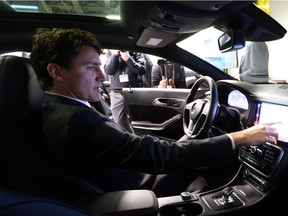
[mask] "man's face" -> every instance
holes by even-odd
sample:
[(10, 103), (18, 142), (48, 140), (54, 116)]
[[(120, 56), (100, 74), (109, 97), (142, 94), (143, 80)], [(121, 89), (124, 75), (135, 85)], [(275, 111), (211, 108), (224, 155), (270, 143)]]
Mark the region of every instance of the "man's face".
[(64, 84), (65, 95), (76, 98), (82, 100), (92, 102), (99, 101), (101, 96), (100, 93), (101, 93), (102, 83), (105, 79), (105, 77), (100, 67), (101, 63), (99, 55), (93, 47), (85, 45), (82, 48), (79, 55), (73, 61), (69, 70), (64, 70), (63, 74), (64, 80), (63, 84)]

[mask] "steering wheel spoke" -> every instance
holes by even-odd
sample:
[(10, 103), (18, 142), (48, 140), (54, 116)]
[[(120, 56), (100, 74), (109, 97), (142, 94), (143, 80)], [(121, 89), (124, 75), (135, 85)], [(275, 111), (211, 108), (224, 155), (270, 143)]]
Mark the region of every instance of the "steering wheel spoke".
[(210, 107), (210, 101), (207, 101), (204, 106), (202, 113), (202, 115), (207, 115), (205, 116), (209, 115)]
[(187, 129), (189, 130), (187, 130), (190, 134), (188, 135), (192, 135), (192, 133), (194, 129), (194, 122), (191, 118), (189, 121), (189, 123)]
[(185, 109), (189, 111), (190, 111), (194, 103), (195, 102), (191, 102), (191, 103), (186, 104)]

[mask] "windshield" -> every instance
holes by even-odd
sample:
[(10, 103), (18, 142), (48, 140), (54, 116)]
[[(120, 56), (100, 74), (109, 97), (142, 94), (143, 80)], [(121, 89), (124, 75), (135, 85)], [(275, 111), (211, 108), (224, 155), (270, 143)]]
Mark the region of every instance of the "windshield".
[(26, 12), (49, 13), (70, 14), (79, 15), (83, 15), (92, 16), (103, 17), (111, 19), (120, 19), (120, 7), (119, 0), (115, 1), (116, 0), (106, 0), (88, 1), (78, 0), (80, 1), (70, 0), (61, 1), (59, 0), (28, 0), (20, 0), (16, 1), (12, 0), (6, 0), (14, 10), (18, 12)]
[[(288, 49), (287, 35), (283, 38), (279, 40), (273, 41), (255, 42), (247, 41), (245, 47), (236, 51), (232, 51), (224, 53), (220, 53), (218, 46), (218, 37), (224, 33), (214, 28), (209, 28), (204, 30), (177, 44), (180, 47), (207, 61), (227, 73), (239, 80), (252, 83), (287, 83), (288, 79), (288, 74), (287, 70), (288, 66), (288, 62), (283, 52)], [(288, 29), (288, 15), (287, 11), (288, 2), (282, 1), (262, 1), (258, 6), (271, 16), (285, 28)]]

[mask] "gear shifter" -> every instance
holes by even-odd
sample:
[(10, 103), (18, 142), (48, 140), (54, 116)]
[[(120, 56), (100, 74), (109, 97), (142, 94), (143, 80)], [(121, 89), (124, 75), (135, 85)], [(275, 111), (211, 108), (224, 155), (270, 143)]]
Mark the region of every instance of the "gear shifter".
[(229, 197), (233, 192), (234, 191), (232, 187), (226, 187), (225, 189), (224, 187), (223, 193), (222, 200), (224, 204), (227, 203), (228, 203), (229, 199)]
[(234, 190), (233, 187), (229, 186), (227, 186), (222, 190), (209, 194), (205, 195), (202, 197), (213, 210), (217, 210), (234, 208), (235, 207), (242, 206), (243, 204), (243, 203), (239, 198), (237, 195), (237, 190), (234, 194)]

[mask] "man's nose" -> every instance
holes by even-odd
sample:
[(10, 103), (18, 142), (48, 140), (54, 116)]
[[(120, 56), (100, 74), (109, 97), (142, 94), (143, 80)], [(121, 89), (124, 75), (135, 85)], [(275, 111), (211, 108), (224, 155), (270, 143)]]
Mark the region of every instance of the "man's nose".
[(105, 76), (102, 70), (100, 68), (97, 72), (97, 75), (96, 80), (101, 81), (101, 82), (105, 81)]

